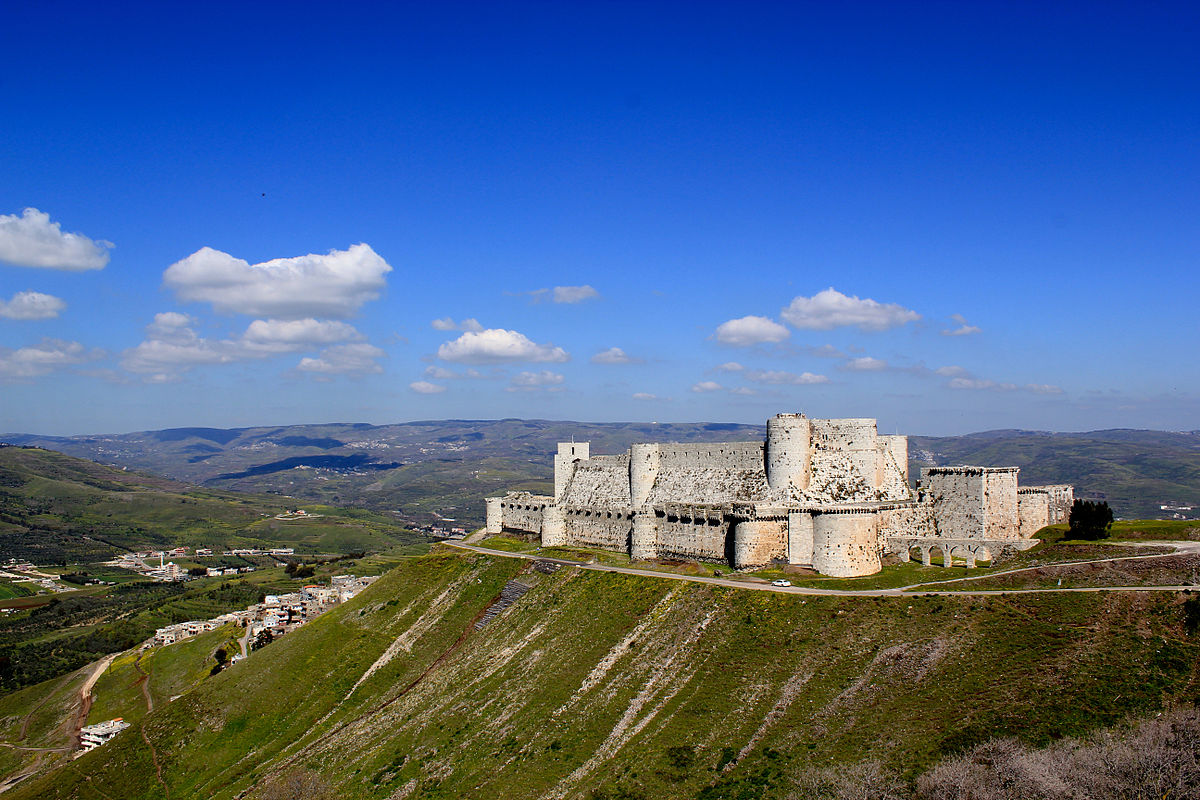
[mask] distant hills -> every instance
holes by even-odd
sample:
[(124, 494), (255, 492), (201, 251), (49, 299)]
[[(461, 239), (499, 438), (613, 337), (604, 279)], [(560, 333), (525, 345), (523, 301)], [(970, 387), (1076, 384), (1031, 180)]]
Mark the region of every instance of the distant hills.
[[(49, 448), (77, 456), (220, 489), (287, 495), (301, 500), (400, 512), (412, 521), (429, 522), (441, 515), (471, 526), (483, 523), (482, 497), (509, 489), (548, 491), (552, 480), (552, 454), (557, 441), (591, 441), (593, 453), (615, 453), (641, 441), (711, 442), (761, 439), (764, 426), (717, 423), (589, 423), (565, 421), (505, 419), (424, 421), (381, 426), (347, 423), (230, 429), (184, 428), (111, 435), (60, 437), (19, 434), (0, 435), (0, 441)], [(910, 436), (910, 466), (915, 476), (921, 466), (965, 464), (1019, 466), (1023, 483), (1073, 483), (1081, 495), (1108, 500), (1119, 516), (1128, 518), (1170, 516), (1161, 505), (1200, 507), (1200, 432), (1118, 430), (1062, 433), (1001, 430), (951, 437)]]

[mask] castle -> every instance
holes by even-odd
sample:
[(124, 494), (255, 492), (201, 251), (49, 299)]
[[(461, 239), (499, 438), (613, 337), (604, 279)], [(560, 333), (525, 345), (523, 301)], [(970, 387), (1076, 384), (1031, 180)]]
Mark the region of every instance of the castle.
[(961, 560), (968, 567), (1006, 551), (1023, 550), (1037, 542), (1030, 538), (1040, 527), (1065, 520), (1074, 497), (1072, 486), (1060, 485), (1017, 488), (1017, 467), (933, 467), (923, 469), (916, 491), (909, 486), (907, 437), (879, 435), (875, 419), (811, 419), (801, 414), (779, 414), (767, 421), (766, 442), (636, 444), (623, 454), (591, 456), (588, 443), (560, 443), (554, 459), (554, 496), (517, 492), (487, 499), (487, 532), (536, 534), (544, 546), (585, 546), (626, 551), (634, 559), (684, 559), (726, 563), (738, 570), (778, 563), (808, 566), (821, 574), (850, 577), (878, 573), (884, 556), (891, 552), (906, 562), (917, 549), (925, 565), (938, 553), (946, 566)]

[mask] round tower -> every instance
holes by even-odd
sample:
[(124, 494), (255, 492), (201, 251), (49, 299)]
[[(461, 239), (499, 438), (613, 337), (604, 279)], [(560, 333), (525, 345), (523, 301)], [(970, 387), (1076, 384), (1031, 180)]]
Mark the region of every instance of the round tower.
[(800, 492), (807, 487), (810, 478), (811, 458), (811, 421), (802, 414), (779, 414), (767, 421), (767, 435), (765, 453), (765, 467), (769, 486), (775, 490), (791, 488)]

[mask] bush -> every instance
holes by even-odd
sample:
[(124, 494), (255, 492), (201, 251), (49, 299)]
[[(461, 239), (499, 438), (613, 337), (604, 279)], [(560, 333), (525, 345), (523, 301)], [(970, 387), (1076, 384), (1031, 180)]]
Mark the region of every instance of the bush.
[(1108, 534), (1114, 519), (1113, 514), (1106, 501), (1095, 502), (1076, 499), (1073, 504), (1068, 519), (1069, 532), (1068, 536), (1075, 539), (1094, 540), (1105, 538)]

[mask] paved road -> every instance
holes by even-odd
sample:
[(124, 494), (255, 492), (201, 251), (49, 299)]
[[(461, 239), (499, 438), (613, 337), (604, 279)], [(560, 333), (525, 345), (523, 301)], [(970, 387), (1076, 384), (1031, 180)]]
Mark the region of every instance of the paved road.
[[(741, 589), (816, 596), (882, 597), (925, 595), (952, 596), (987, 596), (1013, 594), (1078, 593), (1109, 591), (1140, 591), (1173, 592), (1200, 588), (1192, 585), (1166, 586), (1140, 586), (1012, 589), (939, 591), (933, 588), (941, 583), (956, 582), (972, 578), (963, 578), (885, 589), (844, 590), (794, 586), (790, 587), (776, 587), (767, 582), (760, 583), (722, 578), (673, 574), (546, 557), (533, 554), (517, 553), (486, 548), (461, 542), (443, 541), (444, 545), (495, 556), (546, 561), (595, 571), (608, 572), (709, 584)], [(1160, 558), (1186, 552), (1200, 552), (1200, 543), (1188, 542), (1154, 542), (1155, 545), (1183, 545), (1174, 553), (1101, 559), (1088, 562), (1068, 562), (1073, 564)], [(1064, 564), (1054, 564), (979, 575), (980, 578), (1010, 574), (1053, 566), (1063, 566)]]

